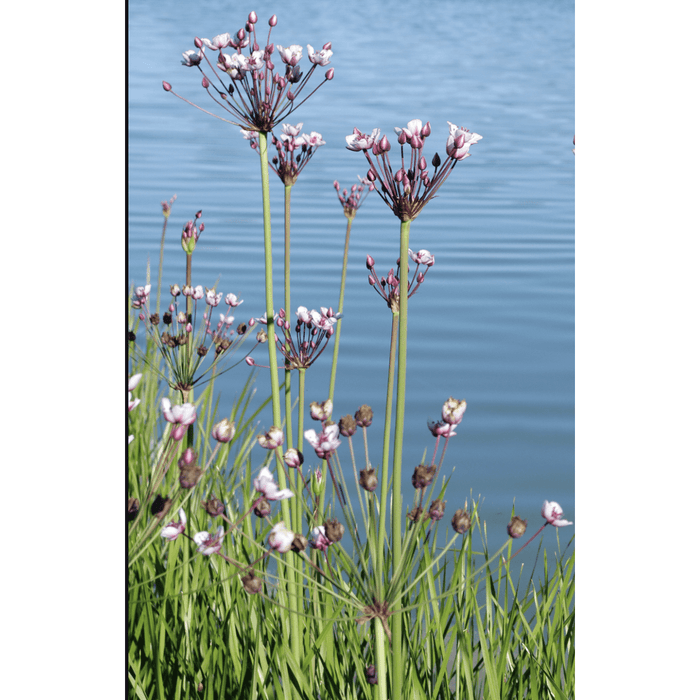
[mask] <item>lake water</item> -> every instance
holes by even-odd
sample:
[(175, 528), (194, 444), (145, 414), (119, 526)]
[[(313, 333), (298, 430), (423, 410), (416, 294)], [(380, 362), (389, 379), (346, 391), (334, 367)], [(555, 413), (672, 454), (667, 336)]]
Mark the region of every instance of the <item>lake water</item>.
[[(392, 140), (392, 157), (399, 155), (393, 128), (416, 118), (431, 122), (433, 132), (424, 150), (443, 156), (449, 120), (484, 136), (411, 226), (411, 249), (428, 248), (437, 261), (410, 305), (404, 498), (411, 497), (410, 474), (433, 443), (425, 421), (439, 419), (442, 403), (450, 396), (468, 400), (467, 413), (449, 447), (443, 473), (453, 472), (446, 512), (454, 512), (469, 494), (481, 495), (492, 549), (502, 542), (514, 498), (518, 515), (529, 520), (528, 535), (541, 525), (540, 509), (543, 499), (559, 501), (568, 519), (574, 520), (574, 159), (574, 2), (540, 0), (438, 1), (425, 5), (414, 1), (361, 3), (341, 12), (317, 1), (289, 4), (132, 0), (129, 4), (129, 280), (144, 285), (147, 259), (156, 281), (162, 218), (159, 203), (177, 193), (165, 251), (164, 286), (184, 282), (184, 257), (178, 239), (183, 224), (201, 208), (206, 228), (194, 254), (193, 282), (242, 296), (235, 323), (264, 313), (264, 275), (259, 160), (236, 128), (206, 115), (162, 90), (163, 79), (177, 92), (209, 110), (214, 105), (200, 86), (199, 71), (180, 65), (181, 53), (194, 47), (193, 39), (241, 29), (250, 10), (256, 10), (261, 30), (274, 12), (280, 20), (271, 37), (275, 44), (319, 47), (332, 40), (335, 77), (287, 120), (322, 133), (327, 144), (319, 149), (292, 190), (292, 307), (337, 306), (346, 223), (332, 183), (348, 187), (367, 171), (364, 155), (346, 150), (344, 137), (356, 127), (367, 134), (376, 126)], [(379, 274), (386, 274), (398, 256), (399, 222), (375, 192), (370, 194), (353, 223), (334, 415), (338, 418), (366, 402), (375, 409), (371, 459), (379, 464), (391, 313), (367, 283), (366, 254), (374, 256)], [(282, 305), (283, 187), (274, 174), (271, 178), (277, 309)], [(332, 355), (331, 348), (307, 373), (307, 399), (325, 400)], [(230, 407), (246, 372), (241, 368), (221, 377), (222, 407)], [(543, 533), (548, 549), (556, 542), (552, 527)], [(268, 375), (261, 371), (259, 387), (269, 391)], [(565, 543), (575, 530), (570, 526), (561, 533)]]

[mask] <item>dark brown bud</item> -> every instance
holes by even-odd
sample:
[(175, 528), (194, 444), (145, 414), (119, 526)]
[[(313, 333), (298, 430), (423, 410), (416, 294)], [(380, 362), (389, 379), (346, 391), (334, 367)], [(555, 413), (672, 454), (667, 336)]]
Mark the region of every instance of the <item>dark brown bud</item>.
[(157, 326), (160, 322), (160, 318), (159, 314), (155, 313), (149, 317), (150, 323)]
[(197, 484), (203, 473), (203, 471), (194, 465), (191, 465), (181, 469), (179, 480), (180, 484), (183, 489), (188, 489), (193, 488)]
[(245, 575), (241, 577), (241, 582), (246, 592), (252, 595), (259, 593), (262, 587), (262, 580), (253, 574), (253, 572), (250, 572)]
[(299, 534), (295, 534), (295, 537), (292, 543), (291, 547), (292, 551), (298, 553), (304, 551), (308, 545), (308, 540), (304, 536)]
[(471, 518), (468, 512), (467, 512), (462, 509), (458, 509), (451, 520), (453, 529), (459, 534), (465, 534), (469, 529), (471, 525)]
[(437, 168), (441, 165), (441, 160), (438, 154), (436, 153), (433, 158), (432, 161), (432, 165), (436, 168)]
[(163, 315), (163, 323), (166, 325), (170, 325), (172, 322), (172, 314), (169, 312), (165, 312)]
[(340, 541), (344, 533), (344, 526), (336, 519), (329, 519), (324, 524), (327, 539), (332, 543)]
[(253, 511), (257, 517), (263, 518), (268, 516), (271, 512), (271, 506), (268, 500), (263, 497), (261, 497), (257, 502), (256, 506), (254, 507)]
[(525, 533), (527, 525), (527, 520), (523, 520), (518, 516), (514, 516), (511, 520), (507, 527), (507, 531), (510, 537), (515, 538), (519, 538)]
[(197, 354), (199, 357), (203, 357), (207, 355), (208, 349), (205, 345), (200, 345), (197, 349)]
[(169, 511), (171, 507), (172, 503), (171, 499), (165, 499), (158, 494), (155, 498), (153, 503), (151, 507), (151, 513), (159, 519), (162, 519)]
[(138, 513), (140, 505), (138, 499), (134, 498), (129, 498), (127, 505), (127, 521), (131, 521), (135, 519)]
[(241, 323), (237, 328), (237, 334), (239, 335), (243, 335), (247, 331), (247, 327), (246, 324)]
[(429, 516), (432, 520), (437, 521), (441, 519), (444, 515), (446, 505), (446, 501), (442, 501), (436, 498), (430, 505), (428, 511)]
[(422, 507), (416, 506), (408, 513), (407, 518), (414, 522), (418, 522), (421, 518), (423, 511)]
[(365, 404), (358, 409), (355, 414), (355, 419), (359, 427), (368, 427), (371, 425), (373, 417), (373, 412), (370, 406)]
[(421, 464), (415, 468), (412, 478), (412, 483), (415, 489), (424, 489), (431, 484), (437, 468), (435, 465), (426, 466)]
[(223, 514), (225, 510), (225, 506), (221, 501), (211, 495), (209, 501), (201, 501), (201, 505), (207, 512), (211, 517), (217, 517)]
[(367, 680), (369, 684), (378, 684), (378, 678), (376, 672), (376, 667), (373, 665), (368, 665), (365, 670)]
[(376, 470), (373, 468), (369, 468), (361, 471), (360, 473), (359, 482), (362, 488), (370, 492), (374, 492), (378, 485), (378, 479), (376, 475)]
[(127, 340), (130, 342), (134, 342), (136, 339), (136, 334), (132, 331), (128, 331), (127, 336)]
[(342, 417), (339, 421), (339, 431), (342, 436), (349, 437), (354, 435), (357, 429), (357, 424), (356, 420), (349, 414)]

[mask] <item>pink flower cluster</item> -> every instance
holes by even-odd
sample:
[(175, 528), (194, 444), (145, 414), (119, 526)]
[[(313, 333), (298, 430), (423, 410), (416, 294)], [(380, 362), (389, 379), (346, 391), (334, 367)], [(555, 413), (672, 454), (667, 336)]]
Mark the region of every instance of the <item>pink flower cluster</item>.
[[(372, 256), (368, 255), (366, 261), (366, 267), (370, 270), (369, 283), (386, 302), (388, 307), (394, 312), (398, 312), (400, 295), (399, 286), (400, 282), (399, 277), (393, 274), (395, 269), (391, 268), (387, 276), (379, 278), (374, 268), (375, 262)], [(414, 271), (413, 278), (408, 281), (408, 299), (417, 292), (424, 279), (428, 269), (434, 265), (435, 259), (427, 250), (423, 249), (415, 253), (409, 248), (409, 257), (418, 264)], [(397, 259), (397, 275), (400, 269), (400, 259)], [(425, 265), (425, 272), (419, 272), (420, 265)]]
[[(468, 157), (470, 146), (480, 140), (481, 136), (448, 122), (450, 128), (446, 146), (447, 159), (441, 168), (441, 159), (436, 153), (432, 159), (433, 172), (431, 176), (423, 150), (425, 141), (431, 133), (430, 121), (423, 125), (422, 120), (414, 119), (409, 122), (407, 127), (395, 127), (401, 151), (401, 166), (396, 170), (392, 169), (388, 156), (391, 146), (386, 136), (380, 137), (380, 129), (374, 129), (370, 136), (355, 128), (352, 135), (346, 136), (347, 148), (353, 151), (363, 151), (370, 166), (366, 179), (374, 183), (380, 196), (402, 222), (411, 221), (416, 218), (424, 206), (433, 198), (457, 162)], [(410, 153), (405, 158), (404, 145), (410, 146)]]
[(365, 177), (358, 176), (360, 184), (352, 184), (349, 195), (347, 188), (343, 188), (342, 196), (340, 192), (340, 186), (337, 180), (332, 183), (338, 194), (338, 198), (343, 208), (345, 216), (349, 219), (352, 220), (360, 207), (370, 192), (375, 189), (374, 184)]
[[(195, 38), (194, 43), (197, 50), (190, 50), (183, 53), (182, 65), (198, 68), (202, 74), (202, 85), (214, 102), (232, 117), (232, 119), (219, 118), (247, 130), (269, 133), (301, 105), (325, 82), (334, 78), (334, 68), (326, 70), (324, 81), (303, 99), (298, 99), (317, 67), (326, 67), (332, 55), (331, 42), (326, 43), (319, 52), (307, 44), (307, 54), (312, 68), (304, 75), (299, 64), (304, 51), (300, 45), (276, 46), (284, 69), (282, 74), (276, 72), (273, 60), (275, 45), (270, 41), (272, 28), (278, 23), (274, 14), (268, 22), (269, 28), (265, 47), (260, 46), (256, 32), (257, 14), (251, 11), (245, 26), (232, 37), (229, 33), (218, 34), (212, 40)], [(205, 49), (217, 53), (215, 69)], [(163, 88), (172, 93), (172, 85), (164, 80)], [(202, 67), (206, 64), (213, 73), (207, 76)], [(224, 53), (229, 48), (234, 49), (233, 53)], [(222, 73), (229, 79), (224, 81)]]

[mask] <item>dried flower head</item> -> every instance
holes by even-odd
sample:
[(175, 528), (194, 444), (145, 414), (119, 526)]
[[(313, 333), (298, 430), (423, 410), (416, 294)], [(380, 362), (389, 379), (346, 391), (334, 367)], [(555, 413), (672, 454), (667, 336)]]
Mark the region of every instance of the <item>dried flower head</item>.
[(340, 541), (344, 533), (344, 526), (336, 519), (329, 519), (324, 523), (325, 533), (328, 540), (332, 543)]
[(437, 469), (436, 465), (425, 465), (421, 464), (415, 468), (412, 478), (412, 483), (415, 489), (421, 489), (425, 488), (431, 484)]
[(364, 404), (357, 410), (354, 417), (359, 427), (368, 427), (371, 425), (373, 417), (373, 411), (369, 405)]
[(471, 518), (468, 512), (462, 509), (458, 509), (454, 515), (451, 522), (453, 529), (459, 534), (465, 534), (469, 529), (471, 525)]
[(225, 512), (225, 507), (223, 503), (218, 499), (213, 496), (210, 496), (210, 499), (201, 501), (202, 506), (211, 517), (217, 517), (221, 515)]
[(262, 588), (262, 580), (256, 576), (255, 576), (253, 572), (249, 572), (241, 577), (241, 582), (246, 592), (252, 595), (259, 593)]
[(512, 518), (507, 527), (507, 532), (511, 538), (519, 538), (525, 533), (527, 525), (527, 520), (520, 519), (517, 515)]
[(357, 427), (357, 423), (354, 417), (348, 414), (339, 419), (339, 428), (340, 434), (346, 437), (350, 437), (356, 433)]
[(446, 505), (446, 501), (437, 499), (432, 501), (428, 509), (428, 515), (433, 521), (437, 521), (441, 520), (444, 515)]
[(378, 479), (376, 475), (376, 470), (373, 468), (367, 468), (360, 471), (359, 482), (362, 488), (370, 492), (374, 492), (378, 486)]

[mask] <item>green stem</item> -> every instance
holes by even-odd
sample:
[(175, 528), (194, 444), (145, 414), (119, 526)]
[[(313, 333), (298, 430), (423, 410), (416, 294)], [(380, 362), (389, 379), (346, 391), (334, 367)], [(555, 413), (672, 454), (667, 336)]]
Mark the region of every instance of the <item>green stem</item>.
[[(348, 218), (346, 232), (344, 254), (341, 278), (339, 301), (336, 313), (341, 314), (343, 310), (347, 265), (352, 219)], [(334, 348), (329, 389), (329, 400), (333, 401), (339, 346), (342, 319), (337, 322), (335, 331)]]
[[(402, 222), (400, 233), (400, 283), (399, 330), (397, 384), (393, 466), (392, 475), (393, 479), (392, 502), (392, 549), (393, 575), (397, 575), (396, 568), (401, 556), (402, 546), (402, 508), (401, 497), (402, 457), (405, 405), (408, 307), (408, 251), (410, 227), (410, 221)], [(392, 637), (393, 653), (392, 657), (393, 673), (392, 695), (398, 698), (402, 697), (403, 663), (402, 614), (392, 615)], [(402, 602), (398, 599), (395, 604), (400, 607)]]
[[(380, 618), (374, 618), (376, 646), (376, 673), (378, 682), (377, 687), (377, 693), (376, 697), (380, 700), (388, 700), (387, 683), (387, 671), (385, 641), (385, 632)], [(392, 688), (392, 697), (399, 697), (393, 694), (393, 685)]]
[[(284, 264), (284, 309), (289, 321), (291, 312), (291, 228), (291, 185), (285, 185), (285, 241)], [(285, 368), (285, 416), (287, 443), (289, 446), (293, 445), (292, 406), (291, 383), (291, 370)], [(286, 349), (290, 350), (288, 344)]]
[(389, 463), (394, 383), (395, 376), (396, 351), (399, 323), (399, 313), (393, 313), (389, 357), (389, 366), (387, 384), (382, 463), (381, 472), (380, 511), (377, 532), (377, 541), (376, 545), (378, 554), (377, 579), (377, 590), (381, 590), (383, 577), (384, 555), (384, 540), (388, 539), (386, 533), (386, 518), (389, 484)]

